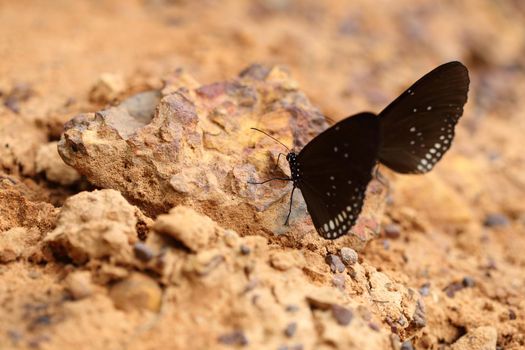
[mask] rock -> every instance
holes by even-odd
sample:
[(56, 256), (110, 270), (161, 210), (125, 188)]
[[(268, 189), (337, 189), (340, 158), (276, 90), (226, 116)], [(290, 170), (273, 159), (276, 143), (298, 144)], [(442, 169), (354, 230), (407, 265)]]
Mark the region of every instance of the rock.
[(341, 258), (345, 265), (350, 266), (350, 265), (354, 265), (358, 260), (358, 256), (357, 252), (353, 249), (348, 247), (342, 247), (340, 251)]
[(73, 298), (77, 300), (85, 298), (89, 296), (93, 293), (94, 289), (93, 284), (91, 280), (91, 273), (88, 271), (76, 271), (78, 272), (73, 272), (68, 275), (65, 280), (65, 286)]
[(386, 237), (391, 239), (395, 239), (399, 238), (401, 233), (401, 229), (399, 225), (395, 224), (389, 224), (384, 227), (384, 232)]
[(483, 326), (469, 331), (469, 332), (457, 340), (451, 347), (452, 350), (495, 350), (497, 343), (497, 332), (495, 328), (491, 326)]
[(0, 263), (6, 263), (15, 260), (23, 255), (33, 246), (37, 243), (40, 237), (40, 232), (36, 229), (29, 229), (22, 227), (16, 227), (7, 231), (0, 233)]
[(85, 263), (93, 258), (102, 259), (102, 258), (125, 264), (131, 263), (133, 259), (133, 244), (138, 241), (136, 228), (137, 224), (148, 220), (137, 208), (129, 204), (116, 190), (101, 190), (90, 192), (82, 192), (67, 199), (61, 209), (56, 229), (47, 235), (44, 242), (57, 257), (66, 256), (79, 264)]
[(132, 275), (124, 280), (117, 283), (111, 287), (109, 294), (116, 308), (127, 311), (134, 310), (147, 310), (155, 312), (160, 310), (162, 299), (162, 291), (157, 282), (151, 278), (143, 274), (137, 273), (133, 273)]
[(292, 254), (289, 252), (284, 252), (278, 251), (280, 252), (273, 252), (270, 256), (270, 262), (271, 266), (278, 270), (284, 271), (296, 266), (297, 262), (296, 257), (297, 254)]
[(203, 277), (209, 274), (221, 264), (225, 260), (224, 256), (220, 251), (216, 249), (204, 251), (197, 253), (199, 254), (189, 256), (185, 267), (187, 271), (195, 273), (199, 276)]
[[(253, 186), (247, 182), (267, 178), (272, 172), (275, 156), (283, 151), (281, 146), (262, 134), (248, 129), (265, 119), (270, 129), (266, 130), (285, 144), (299, 149), (329, 126), (322, 114), (311, 104), (287, 71), (279, 67), (263, 68), (250, 67), (236, 78), (199, 87), (195, 80), (179, 72), (171, 76), (162, 90), (148, 92), (148, 97), (135, 95), (118, 105), (95, 113), (79, 115), (68, 122), (58, 146), (61, 157), (98, 187), (117, 189), (127, 198), (151, 216), (162, 214), (181, 203), (222, 222), (243, 236), (257, 232), (263, 232), (278, 235), (289, 232), (294, 240), (323, 240), (309, 234), (315, 231), (299, 192), (294, 200), (290, 227), (282, 225), (288, 211), (288, 201), (283, 198), (283, 192), (289, 191), (282, 185)], [(368, 194), (361, 220), (344, 240), (347, 245), (362, 247), (371, 238), (377, 234), (379, 217), (384, 205), (384, 191), (374, 191)], [(281, 169), (287, 170), (283, 162)], [(270, 127), (280, 125), (287, 127)]]
[(345, 266), (337, 255), (331, 254), (329, 254), (326, 259), (326, 261), (329, 265), (332, 272), (334, 273), (336, 272), (341, 273), (345, 270)]
[(47, 143), (47, 136), (45, 130), (22, 118), (9, 115), (3, 115), (0, 118), (0, 169), (12, 175), (35, 176), (35, 167), (36, 151), (40, 145)]
[(107, 103), (115, 99), (125, 90), (126, 86), (123, 78), (121, 75), (112, 73), (105, 73), (100, 76), (95, 84), (92, 88), (89, 94), (89, 98), (91, 102), (102, 103)]
[(475, 286), (475, 281), (472, 277), (468, 276), (465, 276), (462, 281), (462, 285), (466, 288), (471, 288)]
[(353, 317), (353, 314), (351, 310), (347, 308), (337, 305), (332, 305), (332, 314), (337, 323), (342, 326), (346, 326), (349, 325)]
[(71, 185), (80, 179), (80, 174), (75, 169), (64, 163), (58, 152), (57, 147), (58, 142), (50, 142), (39, 147), (36, 156), (36, 172), (44, 172), (48, 180), (65, 186)]
[(40, 232), (45, 233), (54, 228), (59, 210), (52, 205), (44, 200), (47, 199), (36, 189), (25, 184), (19, 181), (15, 178), (4, 174), (0, 172), (0, 232), (9, 230), (16, 227), (37, 228)]
[(297, 330), (297, 322), (292, 322), (288, 324), (284, 332), (285, 335), (289, 338), (293, 337), (295, 334)]
[(218, 337), (218, 341), (223, 344), (227, 345), (231, 345), (244, 346), (248, 345), (248, 339), (242, 330), (237, 330), (230, 333), (224, 334)]
[(484, 226), (489, 227), (503, 227), (507, 226), (511, 223), (510, 222), (509, 218), (505, 215), (501, 213), (489, 213), (491, 214), (487, 214), (483, 222)]
[(408, 341), (405, 341), (401, 344), (401, 348), (399, 349), (404, 350), (414, 350), (414, 348), (411, 341), (410, 340), (406, 340)]
[(154, 254), (150, 247), (145, 244), (141, 242), (137, 242), (133, 247), (133, 251), (136, 257), (140, 260), (144, 262), (147, 262), (154, 258)]
[(240, 249), (241, 254), (244, 255), (249, 255), (251, 252), (251, 248), (244, 244), (241, 244)]
[(202, 250), (208, 247), (212, 239), (215, 239), (215, 231), (216, 225), (209, 217), (199, 214), (192, 209), (184, 206), (179, 206), (170, 210), (169, 214), (161, 215), (157, 218), (153, 228), (156, 232), (172, 237), (194, 252)]
[(431, 284), (428, 282), (427, 282), (420, 286), (419, 293), (423, 296), (428, 296), (430, 294), (430, 290)]
[(418, 299), (414, 313), (412, 317), (413, 322), (412, 320), (414, 326), (417, 328), (422, 328), (426, 326), (426, 315), (424, 305), (422, 299)]

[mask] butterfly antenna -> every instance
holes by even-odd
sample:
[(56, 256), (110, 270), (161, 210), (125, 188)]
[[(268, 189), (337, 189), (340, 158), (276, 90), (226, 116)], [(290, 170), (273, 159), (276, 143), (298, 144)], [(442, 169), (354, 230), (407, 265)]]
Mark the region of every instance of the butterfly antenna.
[(280, 141), (275, 138), (267, 133), (259, 129), (251, 127), (253, 128), (250, 128), (254, 130), (262, 133), (269, 137), (283, 146), (290, 152), (292, 151), (284, 144)]

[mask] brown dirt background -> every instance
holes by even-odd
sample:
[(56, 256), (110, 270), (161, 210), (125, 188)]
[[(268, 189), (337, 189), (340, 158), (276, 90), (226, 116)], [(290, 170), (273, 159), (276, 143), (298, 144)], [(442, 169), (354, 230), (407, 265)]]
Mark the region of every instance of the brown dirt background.
[[(285, 65), (310, 99), (327, 116), (335, 120), (363, 110), (378, 111), (420, 76), (443, 62), (459, 59), (469, 68), (471, 79), (469, 101), (458, 127), (454, 146), (431, 174), (423, 176), (401, 176), (389, 173), (391, 196), (383, 224), (397, 224), (400, 228), (399, 237), (384, 234), (360, 252), (360, 258), (400, 284), (417, 289), (427, 284), (441, 292), (455, 282), (474, 280), (474, 286), (461, 290), (452, 297), (438, 299), (432, 294), (425, 298), (427, 325), (412, 338), (416, 348), (447, 349), (451, 342), (475, 327), (490, 326), (497, 330), (497, 349), (525, 349), (525, 157), (523, 153), (525, 125), (525, 7), (521, 1), (302, 1), (279, 0), (263, 1), (172, 1), (153, 0), (147, 1), (0, 1), (0, 97), (5, 103), (0, 109), (0, 127), (19, 124), (20, 136), (11, 141), (15, 164), (25, 164), (25, 157), (32, 158), (40, 145), (59, 138), (62, 124), (78, 113), (99, 110), (104, 104), (89, 99), (89, 92), (103, 72), (116, 74), (124, 78), (126, 89), (118, 98), (152, 87), (160, 87), (161, 78), (181, 66), (203, 84), (228, 79), (253, 62)], [(46, 337), (53, 337), (36, 326), (27, 327), (23, 342), (11, 330), (25, 327), (29, 303), (59, 299), (63, 275), (76, 267), (57, 264), (40, 265), (21, 260), (0, 265), (0, 348), (48, 348)], [(73, 339), (115, 339), (115, 343), (94, 342), (84, 348), (128, 348), (121, 340), (130, 336), (123, 313), (121, 319), (107, 318), (97, 327), (68, 324), (67, 335)], [(33, 197), (60, 207), (65, 198), (83, 189), (53, 184), (25, 165), (2, 170), (31, 188)], [(175, 324), (162, 323), (163, 342), (158, 343), (154, 334), (136, 339), (133, 348), (166, 348), (165, 336)], [(30, 91), (29, 96), (17, 98), (15, 109), (8, 98), (16, 90)], [(92, 312), (103, 315), (114, 307), (102, 300)], [(14, 215), (9, 206), (15, 202), (3, 201), (2, 215)], [(495, 226), (490, 218), (496, 215), (505, 222)], [(390, 326), (381, 322), (381, 330), (388, 333)]]

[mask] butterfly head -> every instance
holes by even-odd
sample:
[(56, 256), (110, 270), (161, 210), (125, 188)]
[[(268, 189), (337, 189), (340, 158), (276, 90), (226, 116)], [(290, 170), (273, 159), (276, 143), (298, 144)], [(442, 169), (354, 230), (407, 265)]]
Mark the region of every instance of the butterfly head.
[(289, 163), (295, 162), (296, 160), (297, 155), (296, 153), (292, 151), (287, 154), (286, 159)]

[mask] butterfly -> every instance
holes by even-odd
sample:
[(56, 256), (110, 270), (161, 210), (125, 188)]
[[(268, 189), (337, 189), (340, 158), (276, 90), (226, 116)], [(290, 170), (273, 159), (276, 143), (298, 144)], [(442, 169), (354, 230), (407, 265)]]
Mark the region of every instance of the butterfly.
[[(335, 239), (347, 233), (355, 224), (363, 206), (367, 185), (371, 181), (374, 168), (379, 162), (399, 173), (408, 174), (421, 174), (430, 171), (450, 147), (454, 134), (454, 128), (463, 113), (463, 108), (467, 100), (469, 81), (468, 70), (461, 62), (454, 61), (439, 66), (421, 78), (377, 115), (367, 112), (360, 113), (343, 119), (318, 135), (308, 143), (297, 153), (290, 150), (286, 157), (289, 164), (291, 176), (284, 178), (275, 178), (260, 182), (250, 182), (254, 184), (261, 184), (275, 180), (291, 181), (293, 185), (290, 198), (290, 207), (285, 224), (288, 224), (294, 192), (297, 187), (302, 192), (307, 208), (317, 232), (325, 239)], [(277, 142), (282, 143), (266, 133)]]

